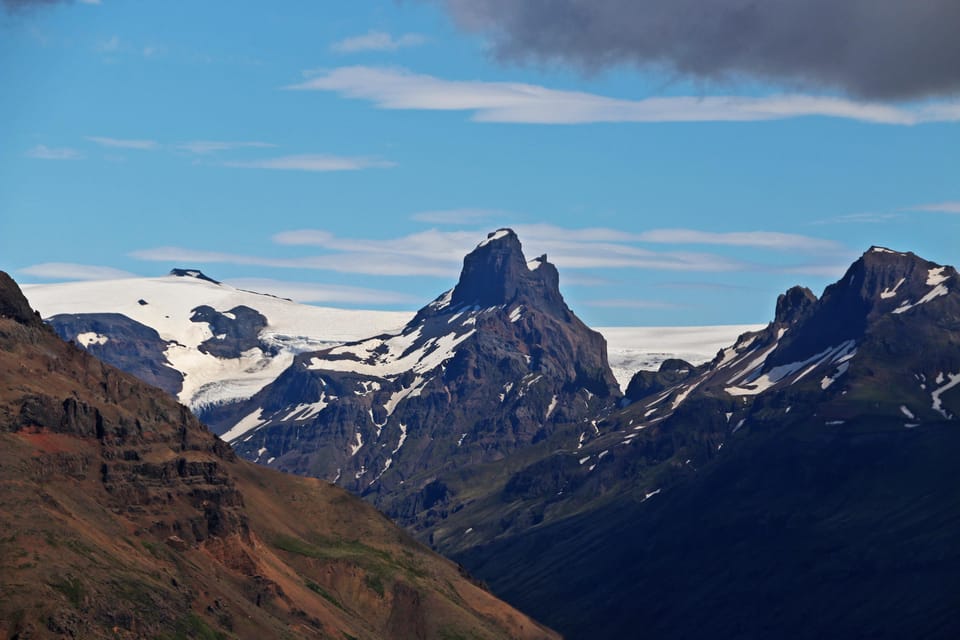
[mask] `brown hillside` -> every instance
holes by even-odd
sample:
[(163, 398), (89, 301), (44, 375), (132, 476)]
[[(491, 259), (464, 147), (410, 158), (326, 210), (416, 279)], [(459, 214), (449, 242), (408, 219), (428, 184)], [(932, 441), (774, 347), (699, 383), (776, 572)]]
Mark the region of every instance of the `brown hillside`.
[(0, 638), (553, 638), (558, 637), (478, 587), (452, 563), (428, 551), (365, 503), (322, 481), (285, 475), (236, 459), (231, 449), (164, 393), (94, 359), (37, 323), (13, 281), (0, 271), (0, 483)]

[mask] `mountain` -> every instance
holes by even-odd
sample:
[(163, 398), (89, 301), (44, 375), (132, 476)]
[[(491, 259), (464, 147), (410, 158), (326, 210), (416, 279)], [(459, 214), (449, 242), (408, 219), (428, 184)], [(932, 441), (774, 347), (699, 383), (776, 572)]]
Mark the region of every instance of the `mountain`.
[(299, 353), (363, 337), (404, 324), (411, 314), (399, 312), (354, 311), (303, 305), (269, 295), (240, 290), (210, 278), (198, 270), (174, 269), (167, 277), (24, 286), (25, 294), (62, 338), (72, 340), (97, 357), (171, 393), (201, 416), (210, 407), (247, 399), (284, 371)]
[(232, 450), (166, 393), (104, 363), (58, 337), (39, 319), (8, 275), (0, 272), (0, 635), (9, 638), (553, 638), (558, 637), (484, 591), (454, 564), (433, 554), (360, 500), (322, 481), (285, 475), (239, 460)]
[(458, 284), (422, 309), (402, 330), (319, 351), (299, 354), (286, 371), (247, 402), (234, 406), (220, 422), (234, 425), (223, 436), (240, 455), (285, 471), (324, 478), (363, 496), (410, 529), (423, 533), (485, 492), (485, 477), (526, 456), (525, 452), (564, 433), (591, 431), (590, 420), (618, 403), (621, 393), (607, 362), (604, 338), (583, 324), (562, 300), (557, 269), (543, 256), (527, 262), (515, 232), (505, 228), (492, 233), (466, 257)]
[(713, 638), (774, 637), (952, 638), (959, 633), (960, 555), (954, 543), (960, 533), (960, 496), (954, 476), (960, 448), (960, 278), (952, 267), (937, 265), (913, 255), (874, 246), (819, 297), (799, 286), (779, 296), (773, 321), (763, 330), (746, 333), (709, 363), (697, 367), (679, 360), (665, 362), (659, 372), (639, 372), (628, 388), (625, 407), (603, 417), (596, 438), (560, 449), (513, 472), (500, 494), (501, 509), (547, 513), (543, 520), (519, 531), (461, 533), (473, 522), (471, 513), (451, 515), (444, 527), (456, 534), (435, 537), (440, 548), (486, 580), (498, 594), (549, 623), (570, 638), (616, 638), (634, 635), (638, 627), (651, 637), (686, 638), (708, 633)]
[[(279, 375), (298, 353), (361, 339), (408, 323), (414, 313), (320, 308), (234, 288), (193, 269), (174, 268), (165, 278), (142, 278), (23, 286), (25, 294), (62, 338), (73, 341), (101, 359), (171, 393), (205, 418), (208, 407), (246, 400)], [(655, 369), (665, 359), (681, 358), (698, 363), (709, 361), (720, 347), (725, 346), (742, 332), (759, 328), (751, 325), (695, 327), (608, 327), (596, 328), (606, 339), (610, 366), (622, 389), (638, 369)], [(226, 330), (244, 337), (221, 346), (247, 344), (253, 351), (228, 353), (209, 349)], [(254, 325), (232, 322), (238, 308), (246, 309)], [(200, 308), (211, 308), (217, 313), (194, 314)]]

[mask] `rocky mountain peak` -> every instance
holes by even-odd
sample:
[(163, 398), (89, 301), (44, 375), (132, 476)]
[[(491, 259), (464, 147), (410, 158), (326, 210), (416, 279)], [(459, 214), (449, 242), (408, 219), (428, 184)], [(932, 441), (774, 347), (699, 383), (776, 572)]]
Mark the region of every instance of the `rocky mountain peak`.
[(0, 317), (8, 317), (22, 324), (33, 325), (41, 325), (42, 321), (38, 315), (34, 313), (18, 285), (6, 272), (0, 271)]
[(513, 230), (503, 228), (490, 233), (465, 259), (459, 280), (451, 295), (451, 306), (476, 305), (480, 307), (489, 307), (520, 302), (535, 303), (539, 306), (554, 307), (564, 305), (559, 290), (559, 276), (555, 267), (546, 260), (546, 254), (529, 262), (525, 259), (519, 239)]
[(797, 323), (809, 309), (816, 303), (817, 299), (809, 288), (798, 286), (794, 286), (778, 297), (776, 304), (775, 323), (788, 325)]
[(221, 282), (211, 278), (198, 269), (189, 269), (173, 268), (169, 273), (170, 276), (192, 278), (205, 281), (219, 285)]
[(850, 319), (852, 315), (865, 317), (874, 313), (882, 313), (894, 308), (915, 306), (920, 301), (947, 293), (951, 281), (955, 282), (957, 273), (953, 267), (939, 265), (909, 252), (899, 252), (883, 247), (873, 246), (851, 265), (840, 281), (826, 288), (822, 297), (823, 305), (842, 317)]

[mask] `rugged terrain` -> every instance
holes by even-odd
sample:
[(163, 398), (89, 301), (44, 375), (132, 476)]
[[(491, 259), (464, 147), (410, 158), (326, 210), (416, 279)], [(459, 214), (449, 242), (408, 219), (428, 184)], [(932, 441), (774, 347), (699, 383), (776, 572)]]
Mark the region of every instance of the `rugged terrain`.
[(360, 500), (322, 481), (285, 475), (239, 460), (231, 449), (168, 395), (60, 340), (30, 308), (12, 279), (0, 272), (0, 636), (14, 638), (384, 638), (547, 638), (556, 636), (480, 588), (455, 565), (431, 553)]
[[(952, 541), (960, 535), (960, 492), (954, 479), (960, 442), (960, 278), (955, 270), (905, 253), (873, 247), (819, 298), (803, 288), (793, 288), (779, 298), (774, 321), (762, 331), (745, 334), (711, 363), (697, 367), (678, 361), (666, 362), (659, 373), (638, 373), (627, 392), (628, 406), (599, 422), (601, 434), (582, 446), (572, 443), (511, 476), (500, 495), (504, 508), (542, 510), (562, 515), (506, 535), (473, 526), (469, 509), (449, 517), (439, 546), (491, 583), (496, 592), (546, 620), (570, 637), (624, 637), (641, 625), (653, 637), (695, 637), (708, 628), (711, 637), (784, 637), (950, 638), (960, 632), (960, 555)], [(524, 572), (510, 569), (522, 559)]]
[[(960, 533), (960, 496), (954, 481), (960, 411), (960, 280), (955, 269), (882, 247), (871, 248), (819, 297), (799, 286), (781, 294), (769, 325), (745, 333), (707, 363), (664, 357), (658, 371), (638, 371), (621, 396), (608, 367), (602, 339), (578, 320), (559, 295), (557, 272), (544, 257), (526, 262), (515, 234), (500, 229), (467, 256), (458, 285), (425, 307), (401, 330), (294, 355), (288, 368), (249, 399), (211, 409), (238, 453), (267, 465), (332, 480), (375, 503), (412, 532), (487, 581), (497, 593), (573, 638), (633, 637), (639, 627), (654, 637), (696, 637), (708, 628), (712, 637), (955, 637), (959, 632), (960, 556), (952, 543)], [(198, 324), (214, 326), (220, 316), (205, 313)]]
[[(289, 369), (247, 402), (233, 407), (228, 423), (235, 425), (223, 436), (240, 455), (291, 473), (323, 477), (365, 497), (401, 523), (428, 537), (432, 527), (487, 492), (490, 473), (501, 477), (531, 451), (565, 433), (578, 437), (597, 415), (618, 405), (621, 393), (608, 365), (604, 337), (588, 328), (569, 310), (560, 293), (557, 269), (544, 256), (527, 262), (516, 234), (506, 228), (492, 233), (466, 257), (458, 284), (419, 311), (401, 331), (298, 356)], [(527, 521), (531, 514), (501, 514)]]

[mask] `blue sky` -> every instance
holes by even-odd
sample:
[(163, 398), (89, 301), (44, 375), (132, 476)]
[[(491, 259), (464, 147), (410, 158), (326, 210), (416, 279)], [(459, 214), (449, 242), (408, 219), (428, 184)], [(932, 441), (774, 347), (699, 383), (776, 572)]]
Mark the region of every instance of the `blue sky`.
[(173, 267), (201, 268), (214, 278), (323, 305), (414, 310), (456, 282), (461, 257), (496, 227), (516, 228), (529, 258), (544, 252), (559, 266), (564, 296), (579, 315), (593, 325), (684, 325), (765, 322), (779, 292), (796, 283), (820, 292), (872, 243), (952, 264), (960, 263), (960, 101), (949, 91), (916, 97), (861, 98), (832, 86), (763, 77), (707, 78), (625, 62), (587, 69), (568, 60), (505, 57), (488, 29), (466, 20), (457, 0), (313, 2), (30, 2), (6, 0), (0, 11), (0, 267), (24, 283), (164, 274)]

